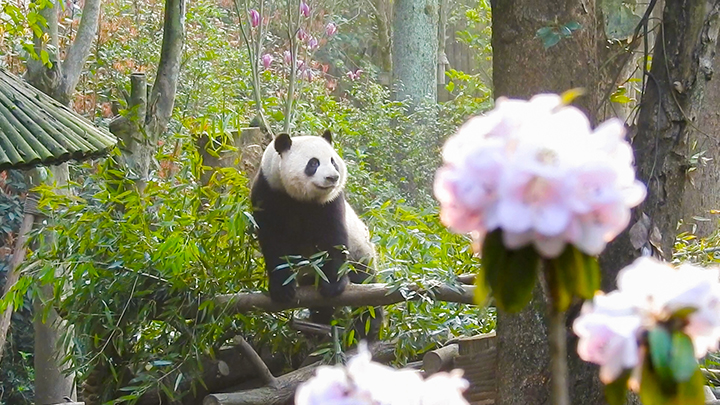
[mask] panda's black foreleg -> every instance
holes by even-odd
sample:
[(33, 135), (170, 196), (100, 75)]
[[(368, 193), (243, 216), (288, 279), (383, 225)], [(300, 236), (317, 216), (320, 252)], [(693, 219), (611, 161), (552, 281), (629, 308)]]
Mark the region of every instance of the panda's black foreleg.
[(286, 303), (291, 302), (295, 299), (296, 292), (297, 280), (293, 278), (294, 270), (289, 266), (285, 257), (291, 252), (294, 251), (292, 246), (284, 244), (280, 241), (271, 241), (261, 245), (268, 275), (269, 286), (268, 284), (270, 296), (273, 301)]
[(319, 293), (325, 297), (334, 297), (340, 295), (344, 290), (348, 283), (348, 276), (344, 274), (340, 274), (342, 270), (343, 266), (347, 259), (347, 254), (337, 247), (329, 247), (327, 250), (328, 256), (328, 260), (323, 263), (322, 270), (328, 281), (321, 279), (319, 285)]
[(294, 280), (287, 281), (293, 274), (292, 270), (288, 268), (276, 269), (278, 268), (268, 266), (269, 280), (269, 290), (270, 296), (273, 301), (286, 303), (294, 300), (296, 295), (296, 288), (297, 282)]

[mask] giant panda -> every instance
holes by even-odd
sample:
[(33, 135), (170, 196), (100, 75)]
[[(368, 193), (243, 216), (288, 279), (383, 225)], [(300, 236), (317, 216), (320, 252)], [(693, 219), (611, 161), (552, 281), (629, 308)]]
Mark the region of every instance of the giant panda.
[[(371, 265), (375, 258), (375, 249), (370, 240), (368, 229), (345, 199), (343, 191), (347, 180), (347, 172), (345, 163), (332, 146), (332, 134), (327, 129), (322, 136), (296, 136), (291, 138), (288, 134), (279, 134), (268, 146), (263, 154), (258, 172), (251, 189), (251, 201), (254, 218), (258, 227), (258, 236), (269, 280), (269, 292), (272, 300), (279, 302), (291, 302), (295, 297), (296, 285), (311, 284), (318, 280), (320, 293), (327, 297), (334, 297), (342, 293), (348, 282), (361, 283), (373, 280)], [(288, 258), (293, 256), (307, 258), (320, 252), (328, 252), (321, 269), (328, 281), (305, 274), (288, 281), (293, 275), (294, 270), (288, 267)], [(376, 339), (381, 323), (381, 308), (375, 308), (375, 318), (361, 318), (362, 324), (355, 327), (360, 338)], [(333, 308), (311, 309), (311, 320), (318, 323), (329, 323), (333, 314)], [(355, 270), (345, 271), (345, 265), (349, 260)], [(369, 332), (365, 333), (365, 321), (370, 321)]]

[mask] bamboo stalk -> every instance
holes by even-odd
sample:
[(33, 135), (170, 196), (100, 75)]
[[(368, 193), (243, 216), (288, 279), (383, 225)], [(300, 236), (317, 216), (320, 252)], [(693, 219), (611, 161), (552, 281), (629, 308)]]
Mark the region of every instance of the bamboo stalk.
[(29, 135), (29, 133), (15, 118), (11, 112), (0, 103), (0, 127), (13, 145), (14, 145), (20, 154), (21, 158), (27, 163), (48, 158), (53, 155), (41, 145), (41, 149), (34, 149), (27, 141), (23, 135)]
[[(39, 125), (34, 122), (2, 91), (0, 91), (0, 103), (4, 104), (7, 109), (11, 112), (15, 119), (16, 123), (16, 128), (21, 132), (28, 143), (37, 151), (41, 148), (48, 152), (46, 158), (56, 157), (69, 154), (66, 150), (46, 133)], [(4, 87), (0, 85), (0, 90)]]
[[(38, 105), (28, 98), (24, 93), (16, 93), (16, 106), (18, 102), (23, 103), (28, 107), (22, 111), (36, 124), (62, 148), (75, 156), (77, 153), (84, 154), (91, 151), (76, 139), (76, 134), (62, 127), (53, 125), (55, 121), (52, 116), (48, 112), (48, 110), (37, 110)], [(6, 86), (1, 81), (0, 86)], [(37, 138), (38, 133), (35, 133)]]
[[(0, 114), (0, 146), (7, 155), (8, 160), (13, 164), (17, 164), (23, 161), (19, 151), (16, 148), (15, 144), (13, 144), (8, 136), (9, 131), (16, 131), (10, 126), (9, 122), (5, 119), (3, 114)], [(18, 133), (15, 137), (19, 137)]]
[[(82, 117), (68, 108), (47, 95), (29, 86), (23, 85), (19, 79), (0, 69), (0, 74), (4, 74), (7, 80), (0, 80), (0, 83), (4, 82), (8, 85), (16, 92), (21, 93), (34, 101), (37, 105), (48, 107), (47, 112), (65, 125), (71, 127), (80, 136), (95, 147), (101, 149), (105, 149), (113, 147), (116, 143), (116, 138), (106, 131), (88, 122)], [(93, 136), (86, 136), (89, 134)]]

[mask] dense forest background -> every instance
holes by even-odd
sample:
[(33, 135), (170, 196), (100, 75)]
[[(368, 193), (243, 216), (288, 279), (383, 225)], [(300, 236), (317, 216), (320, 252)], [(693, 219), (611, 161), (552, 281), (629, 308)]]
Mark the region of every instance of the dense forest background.
[[(454, 288), (478, 266), (467, 237), (450, 234), (440, 223), (431, 188), (443, 141), (467, 118), (490, 109), (498, 96), (528, 98), (537, 93), (585, 89), (575, 103), (596, 124), (616, 115), (625, 121), (636, 158), (637, 175), (648, 187), (648, 199), (634, 211), (631, 226), (600, 256), (605, 291), (610, 290), (618, 270), (642, 253), (675, 261), (716, 262), (720, 144), (717, 139), (720, 83), (713, 75), (720, 67), (716, 56), (720, 17), (720, 1), (654, 0), (529, 0), (207, 1), (4, 0), (0, 5), (0, 68), (22, 75), (28, 82), (124, 140), (108, 158), (23, 172), (7, 171), (0, 176), (0, 250), (4, 281), (29, 189), (36, 187), (46, 217), (36, 222), (21, 277), (0, 309), (15, 308), (0, 371), (0, 404), (45, 403), (57, 381), (78, 381), (79, 396), (88, 403), (136, 401), (149, 404), (173, 397), (192, 404), (207, 393), (209, 358), (217, 362), (241, 335), (276, 374), (298, 367), (312, 350), (334, 361), (356, 342), (351, 332), (321, 345), (292, 328), (291, 318), (303, 318), (307, 311), (237, 313), (209, 298), (225, 294), (267, 290), (248, 202), (249, 173), (223, 157), (238, 155), (237, 139), (251, 126), (260, 145), (276, 133), (317, 134), (331, 128), (351, 176), (346, 190), (351, 203), (369, 225), (379, 253), (379, 279), (412, 300), (388, 306), (383, 339), (393, 344), (393, 362), (404, 364), (451, 338), (498, 330), (497, 393), (501, 404), (545, 403), (548, 397), (548, 354), (544, 345), (543, 292), (536, 290), (534, 303), (518, 315), (438, 300), (427, 292), (439, 284)], [(596, 368), (569, 355), (572, 404), (604, 403)], [(68, 375), (49, 376), (50, 352), (58, 351)], [(231, 374), (237, 383), (257, 376)], [(352, 315), (348, 309), (338, 324), (344, 327)], [(53, 328), (45, 319), (65, 319)]]
[[(214, 355), (234, 335), (243, 335), (259, 353), (273, 353), (276, 370), (295, 368), (316, 345), (288, 325), (294, 312), (235, 314), (214, 308), (188, 322), (182, 312), (217, 294), (265, 290), (265, 277), (249, 211), (247, 175), (235, 170), (220, 170), (211, 178), (201, 159), (231, 148), (229, 139), (258, 116), (253, 80), (256, 71), (265, 123), (275, 132), (284, 130), (288, 82), (296, 82), (291, 133), (316, 134), (331, 128), (350, 174), (348, 197), (369, 226), (379, 251), (380, 280), (404, 289), (408, 282), (458, 284), (457, 275), (471, 272), (475, 262), (466, 238), (450, 234), (440, 225), (430, 189), (442, 142), (466, 118), (492, 106), (491, 88), (490, 12), (488, 2), (445, 1), (443, 27), (450, 60), (439, 84), (441, 102), (398, 97), (388, 82), (389, 37), (378, 29), (392, 21), (392, 8), (383, 2), (310, 1), (310, 14), (297, 23), (318, 42), (299, 45), (298, 58), (305, 68), (292, 72), (285, 54), (292, 46), (286, 33), (285, 2), (266, 2), (262, 17), (265, 28), (262, 55), (249, 55), (241, 29), (255, 30), (232, 1), (198, 1), (186, 3), (185, 42), (180, 62), (175, 105), (166, 129), (153, 140), (148, 182), (141, 192), (129, 186), (139, 175), (122, 162), (126, 151), (116, 150), (110, 159), (69, 165), (70, 195), (51, 192), (49, 185), (41, 189), (49, 218), (36, 229), (36, 243), (17, 291), (28, 290), (18, 298), (0, 374), (0, 404), (34, 403), (34, 352), (31, 297), (37, 296), (41, 279), (71, 293), (50, 295), (55, 307), (74, 328), (59, 340), (68, 349), (65, 361), (81, 383), (81, 395), (132, 400), (160, 391), (171, 397), (202, 388), (198, 378), (203, 360)], [(97, 34), (68, 102), (73, 109), (104, 128), (116, 117), (131, 115), (131, 74), (143, 71), (150, 79), (157, 73), (163, 35), (164, 1), (101, 1)], [(388, 306), (388, 320), (382, 339), (397, 341), (396, 359), (401, 364), (451, 338), (493, 330), (494, 314), (482, 308), (436, 302), (429, 298)], [(0, 67), (23, 76), (32, 63), (52, 64), (53, 48), (38, 48), (32, 32), (45, 30), (41, 17), (49, 3), (6, 2), (0, 33)], [(1, 272), (6, 271), (27, 191), (36, 178), (54, 178), (42, 168), (30, 176), (14, 170), (3, 173), (0, 208), (4, 259)], [(87, 2), (70, 1), (59, 4), (57, 64), (76, 38)], [(319, 351), (329, 357), (339, 353), (326, 343)], [(354, 336), (344, 336), (344, 344), (352, 344)], [(335, 24), (337, 33), (327, 31), (328, 24)], [(40, 31), (46, 46), (51, 37)]]

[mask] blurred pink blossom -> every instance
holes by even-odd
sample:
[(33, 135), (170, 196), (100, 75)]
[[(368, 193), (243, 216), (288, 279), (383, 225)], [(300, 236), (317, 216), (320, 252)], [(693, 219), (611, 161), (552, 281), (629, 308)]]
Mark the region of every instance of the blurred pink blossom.
[[(578, 354), (583, 360), (601, 365), (600, 378), (605, 383), (613, 382), (624, 370), (640, 367), (645, 333), (656, 327), (670, 327), (674, 325), (692, 340), (696, 358), (702, 358), (710, 351), (717, 351), (720, 337), (720, 268), (705, 269), (685, 263), (677, 268), (650, 258), (642, 257), (620, 271), (617, 280), (618, 289), (606, 295), (597, 294), (592, 302), (585, 303), (581, 314), (574, 322), (573, 329), (579, 337)], [(679, 322), (668, 322), (678, 317)]]
[(552, 258), (561, 253), (568, 242), (589, 255), (599, 254), (609, 242), (626, 227), (630, 219), (630, 208), (640, 203), (645, 197), (645, 186), (635, 179), (631, 148), (624, 138), (624, 127), (619, 120), (610, 120), (593, 130), (584, 114), (576, 108), (563, 105), (559, 95), (541, 94), (528, 101), (499, 98), (494, 109), (484, 116), (471, 118), (446, 143), (443, 150), (443, 166), (436, 175), (435, 194), (441, 205), (441, 220), (453, 231), (463, 233), (474, 231), (481, 235), (499, 228), (503, 230), (503, 239), (506, 246), (513, 249), (532, 243), (542, 256)]
[(252, 27), (256, 27), (259, 26), (261, 20), (260, 15), (258, 11), (254, 9), (250, 9), (252, 10), (249, 10), (250, 21)]
[(337, 33), (338, 29), (336, 24), (332, 22), (330, 22), (326, 25), (325, 30), (326, 36), (331, 37), (335, 35)]
[(273, 56), (270, 54), (263, 54), (261, 58), (262, 64), (265, 69), (269, 69), (273, 61)]
[(348, 71), (346, 74), (349, 79), (353, 81), (354, 81), (360, 78), (363, 71), (362, 69), (357, 69), (354, 71)]
[(617, 379), (624, 370), (635, 368), (640, 362), (640, 350), (638, 344), (642, 323), (642, 317), (634, 310), (631, 302), (627, 302), (627, 296), (616, 291), (607, 295), (598, 294), (592, 303), (588, 302), (584, 304), (581, 314), (574, 323), (573, 328), (579, 339), (577, 349), (579, 357), (585, 361), (600, 365), (600, 378), (603, 383), (607, 384)]
[(300, 13), (305, 17), (309, 17), (310, 15), (310, 8), (306, 2), (305, 1), (301, 1), (300, 6)]
[(313, 36), (309, 36), (307, 40), (307, 45), (309, 50), (314, 50), (318, 48), (319, 46), (318, 40), (314, 37)]
[(305, 42), (308, 38), (308, 35), (306, 31), (302, 28), (299, 28), (297, 32), (297, 37), (301, 42)]
[(316, 376), (301, 385), (296, 392), (295, 401), (296, 405), (378, 405), (466, 405), (467, 401), (461, 395), (468, 387), (468, 382), (462, 378), (462, 371), (456, 370), (450, 373), (436, 373), (425, 381), (416, 370), (398, 370), (371, 361), (371, 356), (365, 344), (361, 344), (358, 355), (348, 362), (347, 367), (337, 366), (322, 366), (318, 368)]
[(285, 63), (285, 64), (290, 65), (292, 61), (292, 54), (290, 50), (285, 50), (283, 53), (283, 59)]

